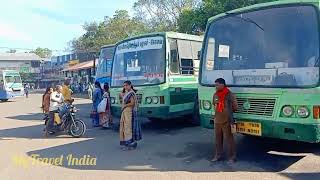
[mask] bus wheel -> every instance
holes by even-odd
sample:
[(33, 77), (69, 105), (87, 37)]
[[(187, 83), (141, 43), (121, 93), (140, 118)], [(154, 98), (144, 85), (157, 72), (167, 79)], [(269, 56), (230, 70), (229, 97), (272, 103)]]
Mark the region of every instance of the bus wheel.
[(190, 123), (194, 125), (200, 125), (200, 118), (199, 107), (199, 103), (198, 98), (196, 98), (194, 106), (192, 115), (192, 119), (190, 119)]
[(2, 102), (7, 102), (9, 100), (7, 99), (1, 99)]

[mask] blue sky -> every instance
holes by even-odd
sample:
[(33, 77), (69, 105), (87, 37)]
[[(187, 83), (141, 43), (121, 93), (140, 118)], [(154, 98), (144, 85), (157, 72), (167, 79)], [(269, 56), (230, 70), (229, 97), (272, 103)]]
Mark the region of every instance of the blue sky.
[[(70, 40), (83, 34), (82, 25), (86, 22), (103, 20), (104, 16), (112, 16), (116, 10), (121, 9), (132, 11), (132, 7), (135, 0), (55, 0), (1, 0), (0, 13), (0, 47), (21, 48), (35, 49), (37, 47), (45, 47), (57, 50), (62, 50), (66, 48)], [(5, 51), (9, 49), (0, 48), (0, 51)], [(64, 52), (57, 52), (54, 54), (59, 54)]]

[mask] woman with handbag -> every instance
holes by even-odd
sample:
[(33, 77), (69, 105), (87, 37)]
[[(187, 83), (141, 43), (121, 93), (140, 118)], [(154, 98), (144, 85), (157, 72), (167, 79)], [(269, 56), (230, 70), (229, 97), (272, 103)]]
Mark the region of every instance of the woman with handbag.
[(111, 108), (110, 97), (109, 86), (107, 82), (105, 85), (104, 83), (104, 90), (103, 99), (99, 105), (98, 109), (99, 113), (100, 126), (104, 129), (108, 129), (110, 128), (112, 116), (111, 115)]

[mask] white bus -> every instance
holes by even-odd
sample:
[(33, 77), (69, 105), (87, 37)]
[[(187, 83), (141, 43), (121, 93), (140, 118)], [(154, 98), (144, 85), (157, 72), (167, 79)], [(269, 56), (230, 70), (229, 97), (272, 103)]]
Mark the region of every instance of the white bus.
[(20, 75), (18, 71), (10, 70), (0, 70), (0, 101), (7, 101), (12, 98), (22, 96), (24, 95), (24, 90)]

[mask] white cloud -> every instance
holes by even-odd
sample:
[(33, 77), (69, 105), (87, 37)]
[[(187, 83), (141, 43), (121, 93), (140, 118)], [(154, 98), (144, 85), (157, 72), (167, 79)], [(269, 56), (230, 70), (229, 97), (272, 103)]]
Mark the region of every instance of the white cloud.
[(21, 30), (13, 25), (12, 25), (8, 23), (2, 22), (0, 20), (0, 38), (5, 39), (12, 41), (18, 41), (31, 42), (32, 40), (31, 36), (25, 33)]

